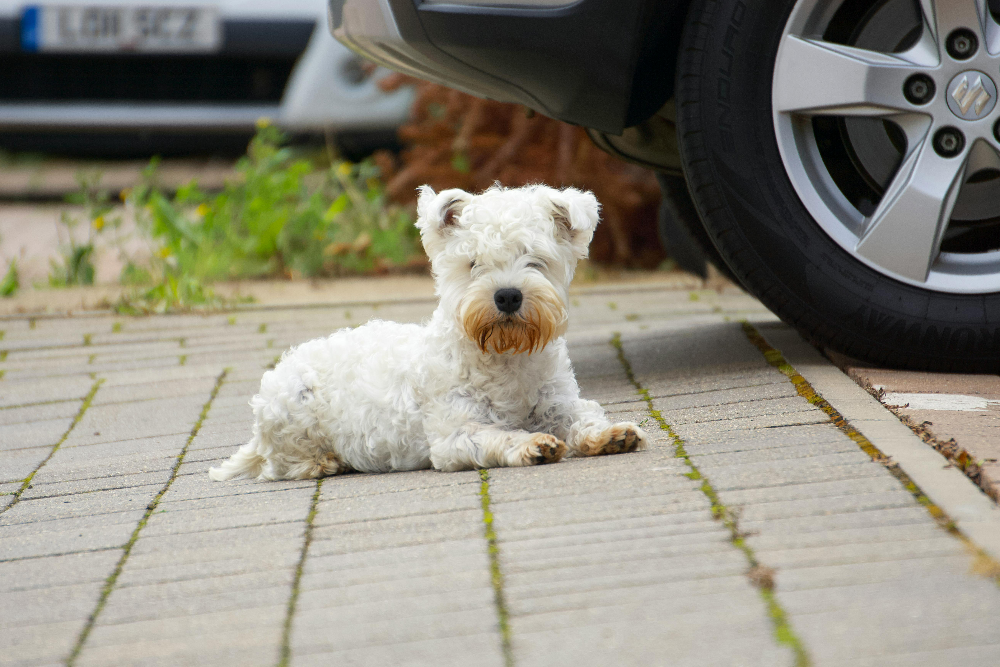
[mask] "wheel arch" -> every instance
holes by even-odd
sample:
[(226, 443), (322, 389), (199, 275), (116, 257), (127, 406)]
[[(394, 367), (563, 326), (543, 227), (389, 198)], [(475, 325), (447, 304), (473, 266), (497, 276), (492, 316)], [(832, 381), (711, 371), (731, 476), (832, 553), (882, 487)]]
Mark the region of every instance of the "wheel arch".
[(625, 123), (625, 127), (633, 127), (647, 120), (655, 114), (675, 95), (675, 75), (679, 58), (681, 38), (689, 9), (697, 0), (680, 0), (676, 4), (656, 3), (649, 18), (649, 29), (641, 42), (631, 85)]

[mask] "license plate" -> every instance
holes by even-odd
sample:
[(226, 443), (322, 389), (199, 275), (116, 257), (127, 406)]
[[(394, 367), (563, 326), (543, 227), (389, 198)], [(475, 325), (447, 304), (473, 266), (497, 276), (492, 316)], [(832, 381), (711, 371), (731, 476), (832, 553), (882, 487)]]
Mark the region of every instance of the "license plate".
[(221, 32), (217, 8), (209, 6), (118, 5), (46, 5), (27, 6), (22, 13), (21, 30), (22, 46), (25, 51), (38, 52), (128, 52), (159, 53), (210, 52), (218, 49), (221, 42)]

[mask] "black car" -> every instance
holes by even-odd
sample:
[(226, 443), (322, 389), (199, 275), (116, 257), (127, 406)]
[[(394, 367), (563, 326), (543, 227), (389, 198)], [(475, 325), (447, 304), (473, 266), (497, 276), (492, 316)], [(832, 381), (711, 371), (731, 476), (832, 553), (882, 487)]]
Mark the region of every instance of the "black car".
[(666, 196), (666, 222), (682, 223), (706, 256), (812, 341), (866, 361), (903, 367), (996, 372), (1000, 367), (1000, 54), (1000, 0), (467, 0), (462, 4), (430, 0), (330, 0), (333, 34), (357, 51), (386, 66), (488, 98), (520, 103), (554, 118), (584, 126), (601, 148), (659, 171)]

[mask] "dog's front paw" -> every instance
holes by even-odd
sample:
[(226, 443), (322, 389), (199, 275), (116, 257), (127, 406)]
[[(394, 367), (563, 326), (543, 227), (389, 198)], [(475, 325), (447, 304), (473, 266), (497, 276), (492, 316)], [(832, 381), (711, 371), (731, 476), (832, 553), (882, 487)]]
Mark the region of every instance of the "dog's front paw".
[(557, 462), (564, 456), (567, 450), (565, 443), (554, 436), (543, 433), (530, 434), (529, 439), (514, 449), (509, 466), (526, 466)]
[(595, 437), (589, 438), (581, 444), (580, 451), (586, 456), (608, 455), (631, 452), (647, 448), (648, 437), (640, 427), (630, 422), (623, 422), (609, 427)]

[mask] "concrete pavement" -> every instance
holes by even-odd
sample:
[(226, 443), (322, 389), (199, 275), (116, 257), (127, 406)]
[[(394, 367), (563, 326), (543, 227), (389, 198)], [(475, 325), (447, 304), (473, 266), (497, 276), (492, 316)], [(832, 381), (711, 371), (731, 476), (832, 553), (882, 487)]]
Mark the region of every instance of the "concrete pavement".
[(757, 302), (737, 292), (667, 290), (650, 285), (576, 290), (568, 338), (582, 390), (619, 418), (643, 421), (654, 442), (649, 451), (524, 469), (341, 476), (316, 482), (210, 482), (205, 471), (248, 437), (252, 419), (247, 404), (265, 367), (287, 346), (372, 317), (419, 322), (434, 305), (419, 299), (298, 308), (260, 308), (220, 314), (124, 318), (103, 313), (76, 317), (7, 317), (0, 324), (0, 567), (0, 665), (312, 665), (996, 665), (1000, 659), (1000, 565), (951, 525), (945, 511), (904, 484), (889, 460), (874, 460), (754, 344), (738, 321), (749, 318), (766, 339), (783, 330)]

